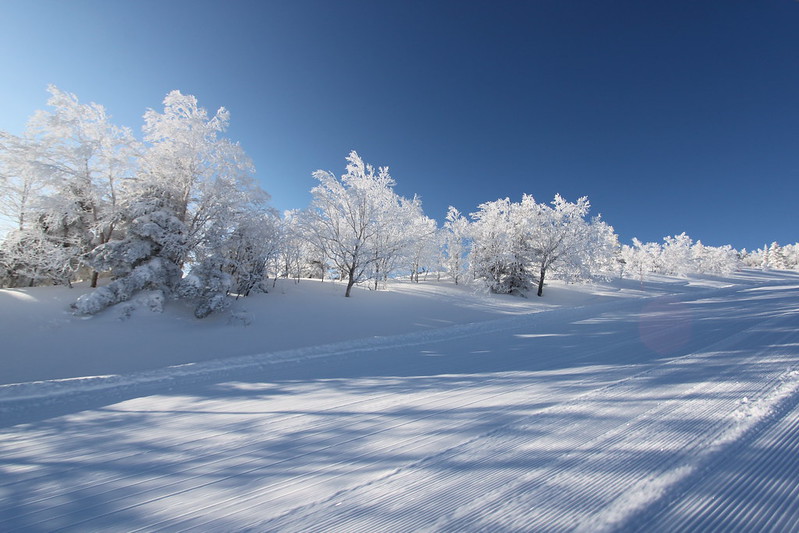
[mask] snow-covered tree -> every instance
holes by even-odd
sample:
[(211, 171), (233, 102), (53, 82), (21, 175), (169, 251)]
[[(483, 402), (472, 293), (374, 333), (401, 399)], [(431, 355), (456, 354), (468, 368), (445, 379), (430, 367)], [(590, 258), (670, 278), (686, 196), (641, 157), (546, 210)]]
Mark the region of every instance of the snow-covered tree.
[(621, 256), (625, 263), (627, 272), (629, 272), (636, 276), (642, 283), (648, 273), (656, 272), (660, 270), (660, 259), (662, 248), (659, 243), (644, 243), (636, 238), (632, 238), (632, 246), (626, 245), (622, 246)]
[(465, 270), (466, 258), (470, 228), (468, 219), (461, 214), (455, 207), (449, 206), (444, 225), (444, 265), (447, 271), (454, 282), (457, 286)]
[(558, 271), (558, 278), (566, 281), (579, 282), (595, 279), (608, 279), (618, 274), (620, 266), (620, 246), (614, 228), (608, 224), (598, 215), (585, 225), (582, 236), (577, 239), (578, 245), (565, 257), (562, 265)]
[(410, 252), (409, 248), (413, 237), (412, 228), (418, 216), (422, 216), (420, 203), (416, 197), (412, 201), (401, 197), (393, 192), (392, 188), (378, 185), (372, 193), (373, 200), (377, 205), (377, 216), (374, 237), (369, 244), (372, 259), (365, 273), (365, 277), (372, 280), (375, 291), (401, 266), (407, 264), (405, 260)]
[(473, 242), (470, 262), (476, 279), (481, 280), (493, 292), (523, 294), (537, 285), (537, 294), (542, 297), (544, 284), (548, 274), (554, 272), (566, 280), (586, 279), (602, 273), (596, 270), (606, 270), (615, 256), (616, 245), (612, 228), (596, 217), (591, 223), (585, 219), (590, 207), (587, 197), (582, 197), (572, 204), (557, 194), (550, 205), (539, 203), (530, 195), (524, 195), (520, 203), (514, 203), (507, 199), (482, 204), (478, 212), (473, 214), (472, 233)]
[(54, 185), (44, 164), (43, 145), (27, 132), (25, 136), (19, 137), (0, 131), (0, 219), (9, 230), (0, 244), (0, 286), (15, 287), (48, 284), (70, 284), (80, 251), (74, 235), (64, 235), (50, 230), (47, 217), (41, 212), (41, 200), (47, 197), (48, 187)]
[(719, 247), (707, 246), (703, 245), (701, 241), (697, 241), (693, 246), (691, 251), (694, 261), (699, 273), (708, 274), (724, 275), (732, 273), (738, 268), (740, 261), (738, 252), (729, 245)]
[(424, 215), (419, 198), (414, 198), (412, 202), (408, 203), (407, 209), (409, 217), (408, 223), (405, 229), (406, 236), (405, 255), (410, 266), (410, 276), (412, 281), (419, 282), (420, 273), (426, 273), (437, 267), (439, 244), (439, 234), (436, 221)]
[(146, 111), (144, 129), (146, 146), (137, 175), (126, 184), (127, 200), (119, 220), (127, 232), (120, 238), (101, 244), (85, 256), (85, 262), (94, 268), (108, 270), (114, 279), (111, 284), (81, 298), (74, 306), (79, 313), (93, 313), (128, 298), (136, 291), (147, 289), (160, 291), (164, 297), (175, 297), (193, 301), (196, 305), (195, 314), (198, 318), (225, 307), (230, 291), (246, 294), (262, 279), (266, 269), (262, 263), (277, 247), (273, 221), (274, 216), (265, 206), (269, 196), (256, 185), (251, 176), (252, 164), (239, 146), (220, 136), (227, 126), (229, 115), (222, 107), (211, 120), (204, 109), (198, 106), (196, 98), (173, 90), (164, 100), (164, 112)]
[(41, 147), (33, 139), (15, 136), (0, 130), (0, 218), (4, 219), (11, 230), (23, 230), (29, 227), (35, 219), (35, 200), (42, 195), (48, 183), (47, 174), (40, 169)]
[(239, 212), (228, 226), (229, 232), (224, 238), (220, 239), (213, 253), (206, 251), (198, 261), (192, 263), (188, 272), (179, 282), (175, 292), (179, 298), (193, 302), (195, 306), (195, 317), (204, 318), (213, 312), (220, 311), (228, 307), (230, 303), (229, 293), (235, 293), (236, 297), (247, 297), (254, 288), (261, 287), (268, 274), (267, 265), (276, 258), (281, 245), (280, 224), (277, 214), (270, 210), (261, 209), (256, 205), (248, 212)]
[[(129, 130), (112, 124), (103, 107), (97, 104), (81, 104), (74, 95), (50, 86), (49, 111), (38, 111), (31, 117), (24, 137), (17, 138), (5, 133), (0, 134), (3, 149), (0, 156), (0, 172), (4, 175), (3, 214), (14, 218), (18, 229), (26, 234), (26, 239), (50, 244), (50, 248), (41, 248), (48, 256), (41, 258), (41, 263), (50, 262), (56, 255), (67, 261), (59, 270), (65, 272), (78, 270), (80, 256), (111, 238), (118, 219), (122, 181), (132, 176), (138, 145)], [(97, 272), (92, 277), (92, 284), (96, 286)], [(53, 247), (61, 249), (55, 254), (51, 253)]]
[(202, 248), (213, 248), (220, 235), (227, 234), (227, 224), (239, 205), (267, 201), (269, 196), (257, 186), (252, 178), (252, 163), (239, 145), (221, 136), (229, 124), (230, 116), (226, 108), (221, 108), (209, 120), (207, 111), (199, 106), (196, 97), (173, 91), (165, 97), (163, 114), (149, 109), (145, 114), (144, 134), (149, 147), (142, 159), (142, 168), (137, 178), (137, 188), (146, 194), (154, 189), (162, 197), (178, 219), (186, 225), (186, 247), (180, 261), (193, 261)]
[(795, 270), (799, 269), (799, 242), (798, 243), (786, 245), (782, 247), (782, 252), (784, 259), (786, 268)]
[[(585, 219), (591, 206), (587, 197), (581, 197), (574, 203), (568, 202), (558, 194), (552, 202), (552, 207), (542, 204), (532, 205), (533, 218), (529, 235), (530, 243), (539, 271), (537, 295), (542, 296), (546, 275), (549, 270), (567, 264), (574, 269), (589, 256), (590, 232), (589, 225)], [(528, 200), (532, 203), (532, 197)]]
[(785, 260), (782, 248), (776, 241), (772, 242), (768, 249), (768, 259), (769, 267), (775, 269), (786, 269)]
[(548, 272), (559, 267), (576, 272), (584, 271), (583, 264), (590, 255), (587, 251), (591, 242), (589, 226), (585, 219), (590, 207), (587, 196), (580, 198), (574, 203), (568, 202), (558, 194), (552, 202), (552, 206), (535, 203), (532, 196), (526, 195), (522, 200), (526, 231), (525, 239), (532, 253), (533, 259), (538, 271), (538, 297), (543, 295), (545, 278)]
[(281, 226), (282, 230), (281, 236), (280, 263), (279, 274), (285, 277), (293, 277), (297, 282), (302, 278), (324, 279), (328, 268), (327, 259), (313, 244), (312, 233), (306, 222), (306, 214), (299, 210), (291, 210), (284, 213)]
[(267, 265), (277, 258), (283, 245), (282, 224), (276, 213), (270, 210), (255, 209), (249, 216), (240, 216), (224, 245), (224, 254), (227, 260), (226, 268), (230, 273), (234, 281), (233, 290), (237, 295), (246, 296), (255, 288), (265, 282), (268, 275)]
[(352, 287), (370, 274), (374, 277), (384, 273), (388, 267), (386, 263), (401, 247), (401, 234), (397, 232), (396, 221), (390, 215), (401, 202), (393, 190), (394, 182), (385, 166), (375, 169), (372, 165), (366, 164), (356, 152), (352, 151), (347, 158), (346, 172), (339, 179), (331, 172), (320, 170), (313, 173), (319, 184), (311, 190), (313, 197), (311, 207), (305, 214), (305, 223), (314, 246), (348, 280), (344, 296), (350, 297)]
[(684, 276), (688, 274), (698, 272), (698, 268), (694, 261), (692, 250), (693, 240), (684, 232), (679, 235), (663, 237), (664, 242), (661, 253), (661, 266), (663, 274), (677, 276)]
[(760, 268), (764, 270), (773, 269), (797, 269), (799, 266), (799, 243), (791, 245), (781, 246), (776, 242), (772, 242), (770, 245), (766, 245), (762, 248), (749, 252), (748, 253), (745, 249), (741, 251), (741, 260), (744, 265), (755, 268)]
[(683, 233), (675, 236), (665, 237), (663, 246), (657, 243), (643, 243), (637, 239), (633, 238), (633, 247), (623, 245), (621, 255), (625, 262), (627, 271), (631, 272), (643, 282), (646, 273), (655, 273), (674, 276), (685, 276), (693, 274), (729, 274), (737, 269), (740, 261), (739, 253), (728, 245), (720, 247), (705, 246), (701, 241), (694, 242), (687, 234)]
[(0, 246), (0, 286), (12, 287), (33, 286), (50, 284), (61, 285), (70, 285), (74, 272), (76, 242), (70, 246), (62, 239), (53, 238), (35, 226), (34, 227), (10, 231)]
[(532, 276), (529, 270), (531, 258), (520, 233), (521, 228), (516, 219), (514, 207), (509, 198), (479, 204), (477, 212), (471, 214), (472, 221), (470, 229), (472, 243), (469, 260), (473, 278), (477, 280), (491, 292), (503, 294), (522, 294), (531, 288)]

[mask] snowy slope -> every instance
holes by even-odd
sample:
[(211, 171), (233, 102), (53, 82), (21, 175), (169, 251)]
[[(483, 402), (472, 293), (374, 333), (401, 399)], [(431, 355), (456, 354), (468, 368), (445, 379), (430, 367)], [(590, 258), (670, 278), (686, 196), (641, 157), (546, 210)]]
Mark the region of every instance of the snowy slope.
[[(512, 314), (525, 313), (600, 297), (577, 289), (561, 289), (562, 298), (549, 298), (541, 302), (510, 297), (491, 297), (475, 294), (470, 289), (445, 283), (428, 284), (398, 283), (391, 290), (375, 292), (356, 287), (354, 298), (344, 299), (344, 285), (331, 282), (278, 280), (278, 285), (267, 294), (258, 294), (236, 301), (230, 311), (199, 320), (193, 317), (191, 308), (174, 302), (167, 304), (164, 314), (151, 312), (146, 306), (135, 301), (92, 317), (73, 316), (68, 305), (89, 289), (52, 287), (24, 289), (0, 289), (0, 335), (5, 341), (0, 362), (0, 384), (133, 372), (226, 357), (278, 351), (371, 337), (400, 334), (492, 319)], [(670, 284), (661, 282), (662, 290), (669, 290)], [(629, 288), (624, 294), (636, 295), (637, 291)]]
[(386, 293), (359, 292), (366, 322), (393, 297), (404, 301), (402, 312), (430, 310), (417, 326), (398, 318), (377, 337), (340, 330), (325, 343), (285, 346), (280, 351), (215, 360), (164, 369), (147, 369), (133, 374), (0, 386), (0, 459), (0, 529), (30, 531), (118, 529), (299, 531), (648, 530), (660, 528), (794, 530), (799, 526), (798, 462), (799, 378), (799, 275), (747, 272), (726, 281), (702, 280), (577, 288), (556, 287), (548, 309), (536, 301), (493, 299), (449, 289), (408, 286)]

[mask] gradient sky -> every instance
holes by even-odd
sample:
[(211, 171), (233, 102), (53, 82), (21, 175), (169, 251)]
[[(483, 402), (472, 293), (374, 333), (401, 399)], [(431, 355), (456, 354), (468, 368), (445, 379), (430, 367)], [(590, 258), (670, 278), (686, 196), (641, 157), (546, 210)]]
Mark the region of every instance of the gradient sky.
[(223, 105), (231, 111), (230, 139), (239, 141), (256, 164), (257, 176), (279, 210), (308, 206), (313, 171), (320, 168), (342, 174), (347, 153), (353, 149), (374, 166), (388, 165), (402, 196), (421, 195), (426, 215), (442, 220), (449, 204), (468, 214), (483, 202), (509, 197), (517, 202), (525, 192), (547, 202), (558, 192), (571, 201), (584, 194), (627, 243), (633, 236), (652, 242), (683, 231), (707, 244), (753, 249), (775, 240), (785, 245), (799, 240), (799, 2), (794, 0), (542, 1), (403, 1), (0, 0), (0, 129), (19, 134), (33, 111), (46, 107), (48, 83), (105, 106), (116, 122), (139, 131), (146, 108), (162, 109), (162, 98), (172, 89), (195, 95), (210, 114)]

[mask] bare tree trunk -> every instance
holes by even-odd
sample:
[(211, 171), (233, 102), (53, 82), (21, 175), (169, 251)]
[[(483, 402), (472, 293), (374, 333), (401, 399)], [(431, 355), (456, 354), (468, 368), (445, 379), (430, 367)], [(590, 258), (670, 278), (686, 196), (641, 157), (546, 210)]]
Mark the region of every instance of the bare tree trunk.
[(543, 266), (542, 265), (540, 273), (540, 277), (538, 287), (537, 296), (541, 297), (543, 294), (543, 289), (546, 270), (547, 269)]
[(99, 274), (98, 272), (93, 270), (91, 280), (91, 285), (90, 283), (91, 288), (96, 288), (98, 282)]
[(348, 281), (345, 294), (345, 297), (350, 297), (351, 295), (351, 290), (353, 286), (355, 283), (355, 277), (354, 275), (355, 271), (355, 267), (353, 267), (349, 269), (348, 276)]

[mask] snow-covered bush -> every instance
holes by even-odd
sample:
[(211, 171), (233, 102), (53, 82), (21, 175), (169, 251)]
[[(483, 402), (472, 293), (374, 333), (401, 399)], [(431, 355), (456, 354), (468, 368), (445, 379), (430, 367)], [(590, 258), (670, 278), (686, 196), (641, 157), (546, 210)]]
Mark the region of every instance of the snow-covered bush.
[(94, 314), (110, 306), (127, 300), (138, 292), (146, 289), (163, 291), (167, 295), (171, 294), (181, 277), (181, 269), (178, 263), (185, 247), (185, 225), (158, 199), (138, 200), (126, 211), (125, 216), (129, 221), (125, 238), (100, 245), (84, 257), (84, 261), (97, 271), (110, 272), (112, 282), (78, 298), (72, 308), (81, 314)]
[(192, 267), (190, 271), (178, 284), (175, 293), (178, 298), (192, 302), (195, 306), (194, 315), (198, 318), (204, 318), (213, 312), (220, 311), (227, 308), (230, 304), (228, 296), (234, 282), (233, 277), (223, 270), (223, 265), (213, 260), (207, 260)]

